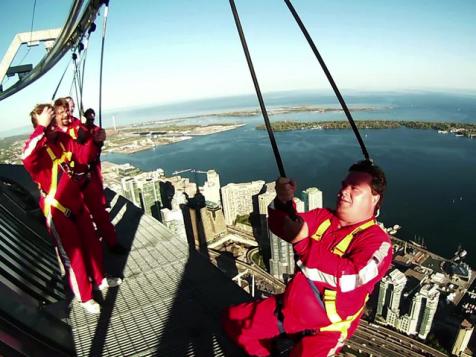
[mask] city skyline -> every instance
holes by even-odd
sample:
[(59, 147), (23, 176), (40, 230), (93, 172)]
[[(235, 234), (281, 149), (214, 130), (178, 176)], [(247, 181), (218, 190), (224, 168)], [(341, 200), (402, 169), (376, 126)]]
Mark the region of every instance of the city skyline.
[[(476, 9), (476, 4), (470, 0), (435, 4), (430, 2), (383, 4), (375, 1), (331, 3), (295, 0), (294, 5), (307, 26), (337, 83), (346, 94), (349, 90), (366, 91), (427, 89), (436, 90), (476, 90), (475, 45), (473, 40), (476, 29), (472, 16)], [(149, 3), (124, 3), (111, 1), (105, 47), (103, 103), (104, 110), (235, 95), (254, 94), (253, 88), (228, 2), (203, 3), (199, 2)], [(317, 62), (283, 2), (266, 1), (257, 3), (236, 2), (263, 92), (316, 89), (331, 92)], [(44, 1), (37, 4), (32, 28), (33, 3), (9, 1), (2, 4), (4, 10), (0, 16), (5, 29), (0, 36), (0, 53), (4, 53), (15, 33), (61, 26), (68, 12), (70, 4)], [(24, 126), (27, 114), (35, 103), (49, 100), (69, 60), (69, 53), (55, 68), (31, 86), (0, 103), (1, 120), (0, 131)], [(99, 26), (91, 38), (86, 71), (84, 102), (87, 107), (98, 107), (98, 71), (102, 16), (95, 21)], [(72, 76), (70, 70), (60, 90), (63, 95), (68, 94)], [(25, 58), (25, 62), (37, 60), (38, 48), (34, 48)], [(26, 49), (17, 55), (16, 62), (20, 62), (26, 53)]]

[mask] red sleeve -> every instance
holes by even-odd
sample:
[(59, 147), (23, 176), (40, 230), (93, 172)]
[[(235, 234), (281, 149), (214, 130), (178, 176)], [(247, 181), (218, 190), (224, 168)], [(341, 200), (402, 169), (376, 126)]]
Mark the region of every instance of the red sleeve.
[(87, 165), (96, 160), (96, 159), (99, 154), (99, 148), (90, 137), (86, 142), (82, 143), (82, 144), (75, 140), (71, 140), (73, 156), (73, 160), (78, 163), (83, 165)]
[(35, 177), (42, 168), (40, 162), (41, 149), (43, 148), (46, 141), (45, 131), (45, 127), (37, 125), (33, 132), (25, 143), (22, 150), (22, 154), (21, 158), (25, 168), (30, 174), (31, 176)]
[[(289, 222), (285, 218), (290, 216), (290, 213), (281, 209), (276, 209), (274, 201), (268, 206), (268, 225), (271, 231), (276, 235), (284, 240), (289, 242), (294, 239), (295, 235), (289, 231), (287, 224)], [(318, 226), (323, 219), (319, 218), (328, 210), (319, 209), (315, 209), (307, 212), (299, 213), (294, 210), (294, 214), (302, 218), (303, 222), (307, 223), (310, 235), (316, 231)], [(302, 243), (301, 241), (296, 244)], [(309, 239), (304, 239), (305, 241)]]

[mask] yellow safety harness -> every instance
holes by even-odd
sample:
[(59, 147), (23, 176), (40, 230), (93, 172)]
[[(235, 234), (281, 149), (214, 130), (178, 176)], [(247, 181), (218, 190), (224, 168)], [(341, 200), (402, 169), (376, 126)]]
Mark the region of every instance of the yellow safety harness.
[(72, 213), (70, 209), (64, 206), (58, 201), (56, 200), (55, 196), (57, 189), (59, 168), (64, 169), (62, 170), (68, 169), (68, 164), (72, 167), (74, 167), (74, 162), (71, 161), (72, 153), (67, 151), (62, 143), (59, 143), (63, 151), (62, 155), (58, 158), (53, 151), (48, 145), (46, 148), (46, 150), (53, 164), (52, 167), (51, 181), (50, 188), (49, 192), (45, 196), (45, 204), (43, 210), (45, 217), (49, 217), (51, 211), (51, 207), (54, 207), (63, 213), (67, 217), (71, 217)]
[(68, 131), (69, 134), (71, 138), (73, 138), (75, 141), (77, 138), (76, 132), (74, 128), (70, 128)]
[[(368, 299), (368, 294), (366, 295), (364, 303), (361, 307), (355, 314), (348, 316), (345, 320), (340, 317), (337, 311), (336, 304), (337, 293), (335, 290), (325, 289), (323, 298), (324, 306), (328, 319), (332, 322), (330, 325), (320, 328), (320, 331), (332, 331), (341, 333), (341, 339), (343, 340), (347, 337), (348, 331), (352, 323), (362, 312)], [(356, 234), (376, 224), (375, 220), (371, 220), (357, 227), (344, 237), (332, 250), (332, 252), (340, 257), (344, 255), (353, 239)], [(311, 237), (313, 239), (320, 240), (328, 228), (330, 227), (331, 223), (329, 219), (327, 219), (320, 224), (316, 231)], [(315, 287), (314, 283), (309, 280), (310, 283)]]

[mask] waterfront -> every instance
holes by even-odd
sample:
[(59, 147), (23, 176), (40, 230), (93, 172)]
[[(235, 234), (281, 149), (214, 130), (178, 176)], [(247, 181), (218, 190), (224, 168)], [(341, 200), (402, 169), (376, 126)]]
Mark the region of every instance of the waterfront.
[[(387, 225), (399, 224), (403, 227), (396, 236), (405, 239), (423, 238), (431, 251), (446, 257), (451, 256), (460, 242), (468, 251), (468, 261), (472, 266), (476, 266), (476, 247), (472, 226), (476, 204), (476, 141), (451, 135), (443, 135), (431, 130), (399, 129), (362, 130), (361, 133), (374, 160), (387, 171), (389, 187), (380, 219)], [(169, 174), (176, 170), (191, 168), (203, 170), (214, 168), (219, 173), (222, 186), (230, 182), (245, 182), (260, 179), (270, 181), (275, 179), (278, 173), (266, 132), (254, 129), (262, 120), (258, 117), (250, 117), (240, 120), (247, 125), (233, 131), (219, 133), (165, 146), (131, 155), (104, 154), (102, 159), (118, 163), (129, 162), (143, 170), (162, 168)], [(347, 167), (353, 162), (363, 157), (351, 130), (321, 130), (275, 133), (285, 166), (287, 175), (297, 180), (300, 190), (315, 185), (324, 192), (324, 205), (334, 206), (334, 198)], [(360, 114), (395, 119), (395, 111), (402, 115), (407, 111), (407, 116), (399, 119), (417, 118), (428, 120), (438, 120), (451, 109), (440, 110), (443, 104), (435, 102), (435, 107), (415, 106), (413, 112), (408, 108), (385, 109), (381, 111)], [(458, 118), (448, 116), (447, 120), (471, 122), (469, 113), (463, 109), (455, 112)], [(321, 115), (324, 121), (339, 115), (334, 113)], [(222, 118), (223, 121), (237, 121), (237, 118)], [(201, 123), (207, 123), (207, 117), (200, 118)], [(218, 117), (214, 116), (208, 120), (216, 122)], [(296, 119), (296, 113), (289, 118)], [(198, 176), (199, 182), (204, 177)], [(284, 120), (277, 116), (276, 120)]]

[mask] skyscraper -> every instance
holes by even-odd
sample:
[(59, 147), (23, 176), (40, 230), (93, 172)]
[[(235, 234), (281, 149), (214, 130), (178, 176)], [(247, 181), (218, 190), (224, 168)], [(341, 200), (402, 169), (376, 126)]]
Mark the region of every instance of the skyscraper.
[(248, 183), (231, 183), (221, 188), (222, 200), (222, 205), (225, 217), (225, 221), (227, 225), (232, 225), (238, 215), (248, 215), (254, 211), (253, 200), (263, 189), (265, 182), (261, 180)]
[(206, 201), (212, 202), (216, 204), (221, 205), (220, 194), (220, 181), (218, 173), (214, 170), (207, 170), (207, 179), (203, 186), (200, 189), (201, 193), (205, 196)]
[(427, 284), (421, 288), (415, 300), (415, 304), (420, 304), (420, 312), (417, 323), (417, 329), (418, 337), (425, 340), (427, 336), (431, 329), (432, 324), (434, 316), (436, 312), (438, 305), (440, 293), (438, 289), (437, 285)]
[(377, 310), (377, 316), (381, 316), (389, 325), (395, 326), (399, 315), (399, 307), (402, 293), (407, 281), (406, 277), (399, 269), (394, 269), (382, 279), (379, 285), (379, 290)]
[(314, 209), (317, 208), (322, 208), (323, 204), (322, 191), (315, 187), (311, 187), (301, 192), (304, 204), (304, 207), (305, 211), (309, 211)]
[(160, 180), (156, 179), (149, 178), (138, 182), (138, 186), (140, 194), (141, 200), (141, 206), (146, 213), (149, 214), (158, 219), (160, 219), (161, 200), (160, 185)]
[(458, 334), (452, 349), (452, 355), (460, 356), (463, 354), (467, 347), (470, 339), (472, 335), (474, 328), (474, 327), (470, 322), (465, 319), (461, 324), (460, 327)]
[(430, 331), (435, 313), (437, 309), (440, 294), (436, 285), (426, 284), (417, 291), (414, 295), (410, 294), (407, 299), (411, 298), (409, 311), (401, 316), (392, 324), (396, 329), (409, 335), (418, 335), (418, 338), (425, 339)]

